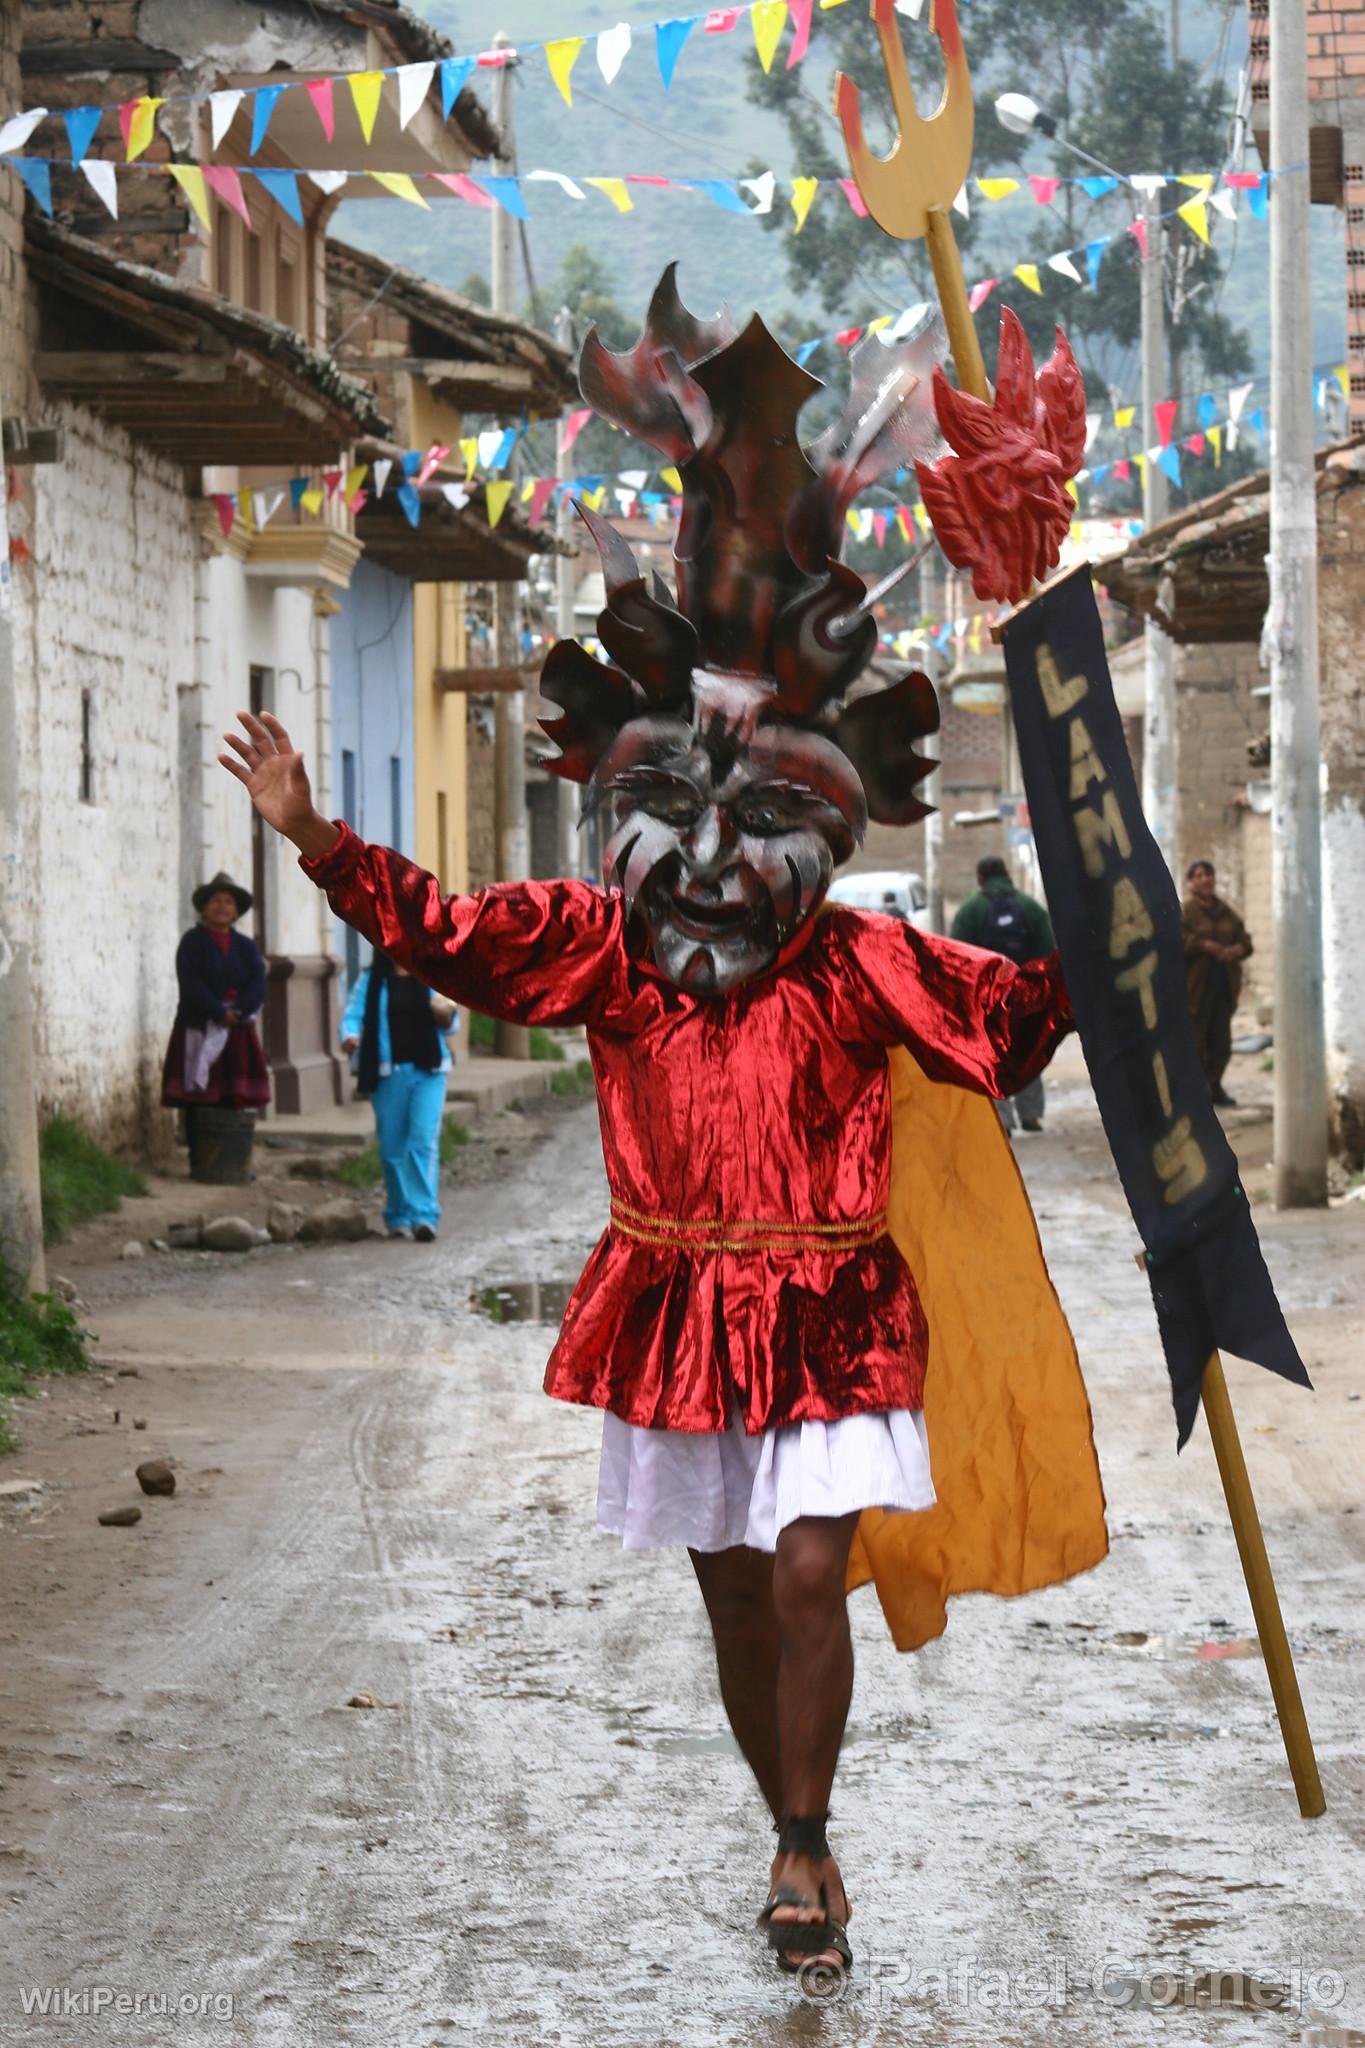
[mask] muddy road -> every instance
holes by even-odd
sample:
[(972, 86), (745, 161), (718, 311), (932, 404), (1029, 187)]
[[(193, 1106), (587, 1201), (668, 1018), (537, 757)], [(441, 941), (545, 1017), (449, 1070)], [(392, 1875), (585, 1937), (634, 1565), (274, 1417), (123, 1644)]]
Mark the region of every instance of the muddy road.
[[(82, 1264), (77, 1279), (101, 1338), (99, 1375), (56, 1385), (20, 1414), (24, 1445), (0, 1475), (40, 1478), (43, 1492), (1, 1502), (0, 2041), (98, 2044), (530, 2044), (952, 2044), (1365, 2043), (1365, 1770), (1361, 1769), (1365, 1204), (1262, 1221), (1270, 1263), (1318, 1387), (1311, 1397), (1235, 1364), (1229, 1375), (1328, 1793), (1323, 1820), (1298, 1819), (1212, 1458), (1202, 1429), (1177, 1464), (1165, 1378), (1133, 1241), (1074, 1052), (1065, 1054), (1044, 1138), (1019, 1142), (1052, 1269), (1076, 1330), (1096, 1417), (1113, 1552), (1095, 1573), (1021, 1602), (958, 1601), (946, 1637), (910, 1659), (893, 1651), (870, 1590), (854, 1597), (857, 1689), (831, 1826), (852, 1898), (857, 1975), (840, 2001), (819, 2005), (773, 1974), (753, 1931), (772, 1840), (721, 1717), (686, 1557), (624, 1555), (593, 1529), (598, 1421), (540, 1395), (549, 1327), (491, 1318), (478, 1302), (489, 1286), (573, 1278), (606, 1210), (592, 1105), (548, 1101), (518, 1120), (518, 1142), (461, 1167), (436, 1247), (383, 1243)], [(158, 1453), (174, 1459), (180, 1487), (128, 1529), (99, 1528), (97, 1513), (137, 1496), (131, 1468)], [(1248, 1155), (1265, 1140), (1254, 1110), (1238, 1113)]]

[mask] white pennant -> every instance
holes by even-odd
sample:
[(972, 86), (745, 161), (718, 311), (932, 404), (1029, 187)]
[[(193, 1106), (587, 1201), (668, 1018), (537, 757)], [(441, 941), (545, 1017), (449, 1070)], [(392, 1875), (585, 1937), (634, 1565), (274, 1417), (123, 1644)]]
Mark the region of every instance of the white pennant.
[(1099, 413), (1086, 413), (1086, 437), (1083, 451), (1088, 452), (1092, 444), (1102, 422), (1103, 415)]
[(269, 515), (267, 508), (267, 494), (259, 490), (252, 490), (251, 494), (253, 522), (257, 531), (261, 530), (267, 522)]
[(47, 109), (39, 107), (11, 117), (0, 126), (0, 155), (18, 151), (27, 142), (35, 127), (46, 117)]
[(97, 195), (114, 218), (118, 219), (118, 202), (115, 166), (111, 161), (86, 158), (79, 168)]
[(583, 200), (585, 195), (581, 187), (571, 178), (564, 173), (549, 169), (537, 169), (524, 174), (529, 181), (552, 182), (557, 185), (570, 197), (576, 200)]
[(620, 480), (633, 493), (641, 491), (648, 479), (649, 471), (642, 469), (619, 471)]
[(1047, 258), (1047, 267), (1079, 284), (1083, 281), (1069, 254), (1062, 252)]
[(435, 62), (422, 62), (399, 67), (396, 74), (399, 88), (399, 128), (405, 130), (425, 100), (430, 89), (435, 70)]
[(1162, 174), (1135, 174), (1130, 177), (1129, 184), (1145, 196), (1150, 198), (1162, 191), (1167, 181)]
[(1232, 221), (1237, 220), (1235, 190), (1225, 188), (1210, 194), (1208, 203), (1224, 217)]
[(487, 468), (502, 443), (504, 436), (502, 429), (488, 429), (477, 436), (477, 449), (479, 466)]
[(896, 11), (918, 22), (923, 8), (923, 0), (895, 0)]
[(970, 218), (970, 205), (965, 182), (953, 201), (953, 209), (965, 218)]
[(217, 149), (231, 124), (243, 99), (243, 91), (234, 89), (228, 89), (211, 93), (209, 99), (212, 148)]
[(330, 196), (347, 183), (350, 173), (338, 170), (316, 170), (308, 172), (308, 177), (317, 189)]
[(382, 497), (393, 466), (392, 460), (388, 458), (379, 458), (373, 463), (372, 478), (375, 498)]
[(881, 338), (888, 343), (901, 340), (915, 329), (930, 310), (926, 302), (920, 302), (904, 310), (888, 329), (881, 330)]
[(617, 75), (631, 47), (632, 31), (628, 23), (620, 22), (612, 28), (599, 32), (596, 41), (596, 56), (598, 65), (605, 82), (612, 83)]
[(448, 483), (441, 486), (442, 494), (449, 505), (456, 511), (463, 509), (470, 501), (470, 491), (462, 484)]
[(264, 495), (265, 506), (264, 517), (259, 523), (268, 524), (283, 501), (285, 494), (284, 489), (277, 489)]
[(755, 195), (756, 203), (751, 210), (757, 215), (769, 214), (772, 210), (776, 185), (775, 174), (769, 170), (754, 178), (741, 180), (743, 187)]
[(1251, 381), (1230, 390), (1228, 397), (1229, 415), (1230, 421), (1234, 423), (1238, 421), (1248, 398), (1251, 394), (1254, 387)]
[(635, 493), (629, 490), (624, 490), (617, 488), (614, 493), (622, 515), (629, 517), (633, 511), (635, 500)]

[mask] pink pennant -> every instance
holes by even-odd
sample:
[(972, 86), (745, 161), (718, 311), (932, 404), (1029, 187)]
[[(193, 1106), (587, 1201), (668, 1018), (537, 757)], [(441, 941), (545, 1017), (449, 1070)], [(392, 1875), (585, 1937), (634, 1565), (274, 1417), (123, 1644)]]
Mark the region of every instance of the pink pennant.
[(368, 501), (369, 492), (362, 486), (346, 501), (347, 510), (353, 514), (358, 513)]
[(310, 82), (306, 89), (327, 140), (331, 142), (334, 137), (334, 118), (333, 81), (329, 78)]
[(743, 10), (739, 6), (712, 8), (705, 17), (704, 32), (710, 34), (728, 33), (733, 30)]
[(888, 515), (881, 511), (874, 511), (873, 518), (873, 525), (877, 546), (884, 547), (888, 526)]
[(449, 445), (433, 443), (427, 452), (415, 481), (417, 487), (423, 485), (451, 452)]
[(1201, 432), (1197, 432), (1188, 436), (1182, 445), (1188, 452), (1197, 457), (1204, 454), (1206, 446), (1206, 436)]
[(1132, 234), (1138, 243), (1144, 261), (1148, 259), (1149, 253), (1147, 229), (1147, 220), (1140, 216), (1128, 225), (1128, 232)]
[(564, 432), (561, 447), (563, 452), (567, 452), (572, 446), (582, 429), (593, 416), (591, 408), (584, 408), (565, 415)]
[(790, 10), (794, 28), (794, 35), (786, 66), (789, 71), (803, 59), (807, 52), (810, 37), (813, 8), (813, 0), (789, 0)]
[(1116, 480), (1129, 480), (1131, 472), (1131, 466), (1128, 458), (1123, 458), (1114, 463), (1113, 474)]
[(126, 154), (129, 147), (131, 124), (138, 104), (137, 100), (119, 104), (118, 113), (120, 129)]
[(860, 218), (866, 218), (869, 213), (855, 181), (850, 178), (840, 178), (838, 182), (854, 214)]
[(207, 185), (223, 203), (231, 207), (244, 221), (247, 227), (254, 231), (251, 217), (237, 170), (229, 166), (204, 165), (203, 174)]
[(225, 539), (230, 537), (235, 518), (236, 508), (234, 495), (217, 493), (212, 498), (221, 531)]
[(972, 287), (969, 297), (969, 310), (974, 313), (985, 303), (999, 282), (998, 278), (992, 277), (979, 282)]
[(1159, 435), (1160, 445), (1163, 449), (1170, 445), (1174, 422), (1179, 409), (1180, 400), (1170, 399), (1154, 404), (1153, 411)]
[(476, 58), (477, 66), (485, 68), (503, 68), (516, 53), (510, 48), (483, 51)]
[(1061, 182), (1060, 177), (1030, 174), (1029, 181), (1036, 202), (1040, 205), (1048, 205), (1052, 203)]
[(914, 541), (913, 515), (906, 505), (897, 506), (896, 515), (896, 521), (903, 538), (908, 542)]
[(631, 184), (669, 189), (673, 187), (674, 182), (670, 177), (660, 175), (627, 173), (626, 182)]
[(473, 205), (492, 210), (496, 204), (493, 198), (464, 174), (457, 174), (433, 172), (428, 175), (455, 195)]
[(1224, 177), (1224, 182), (1233, 189), (1254, 189), (1262, 185), (1264, 173), (1241, 172), (1227, 171)]
[(535, 479), (529, 506), (529, 524), (535, 526), (539, 524), (547, 504), (554, 493), (556, 479), (548, 477)]
[(334, 497), (342, 481), (343, 472), (338, 469), (323, 472), (323, 482), (326, 487), (328, 499)]
[(835, 339), (838, 346), (849, 349), (861, 337), (863, 330), (861, 326), (852, 326), (836, 334)]

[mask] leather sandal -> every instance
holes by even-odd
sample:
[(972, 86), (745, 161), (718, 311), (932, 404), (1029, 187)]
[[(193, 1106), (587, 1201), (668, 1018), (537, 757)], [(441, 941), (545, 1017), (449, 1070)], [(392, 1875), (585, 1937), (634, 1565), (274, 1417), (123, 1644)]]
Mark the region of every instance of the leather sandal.
[[(782, 1962), (783, 1954), (811, 1957), (830, 1949), (841, 1956), (846, 1968), (852, 1959), (843, 1924), (830, 1918), (827, 1886), (822, 1881), (818, 1900), (788, 1884), (775, 1888), (757, 1917), (757, 1926), (766, 1931), (767, 1945), (778, 1954), (780, 1964), (789, 1970), (800, 1969), (800, 1963)], [(803, 1856), (818, 1865), (831, 1855), (826, 1834), (827, 1813), (819, 1816), (785, 1816), (779, 1831), (778, 1853)], [(822, 1918), (805, 1920), (774, 1920), (774, 1912), (781, 1907), (806, 1908), (818, 1904)]]

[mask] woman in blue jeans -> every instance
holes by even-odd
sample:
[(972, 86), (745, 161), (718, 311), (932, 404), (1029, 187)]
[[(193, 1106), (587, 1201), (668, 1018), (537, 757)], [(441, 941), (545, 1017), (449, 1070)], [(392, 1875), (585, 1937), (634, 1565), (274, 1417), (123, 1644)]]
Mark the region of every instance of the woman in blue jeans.
[(378, 951), (353, 985), (340, 1028), (342, 1050), (355, 1055), (359, 1090), (372, 1100), (387, 1197), (383, 1216), (390, 1236), (432, 1242), (439, 1226), (439, 1144), (450, 1059), (446, 1039), (456, 1023), (455, 1005)]

